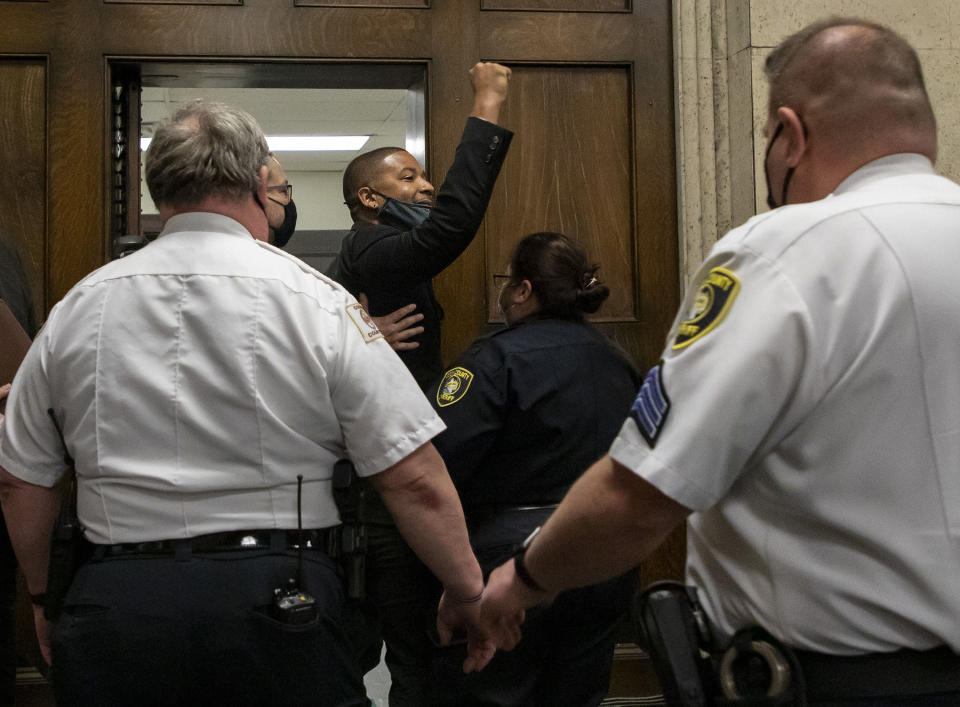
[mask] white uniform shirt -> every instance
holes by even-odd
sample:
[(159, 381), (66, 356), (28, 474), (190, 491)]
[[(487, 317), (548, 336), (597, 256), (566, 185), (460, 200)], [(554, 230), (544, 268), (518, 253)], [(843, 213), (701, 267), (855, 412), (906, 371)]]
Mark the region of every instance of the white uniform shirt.
[(761, 624), (789, 645), (835, 654), (928, 648), (945, 642), (960, 652), (960, 186), (935, 175), (928, 160), (918, 155), (895, 155), (872, 162), (851, 175), (826, 199), (757, 216), (719, 241), (703, 266), (672, 328), (659, 373), (649, 376), (637, 401), (639, 423), (629, 418), (611, 449), (612, 456), (681, 504), (695, 510), (688, 527), (688, 581), (699, 587), (708, 612), (723, 637), (746, 625)]
[(400, 460), (445, 428), (404, 366), (345, 289), (284, 252), (256, 240), (237, 221), (207, 212), (173, 216), (157, 240), (138, 252), (100, 268), (74, 287), (51, 313), (15, 379), (4, 422), (0, 424), (0, 466), (30, 483), (50, 487), (64, 474), (63, 449), (47, 410), (55, 409), (79, 478), (78, 514), (92, 543), (114, 543), (189, 537), (228, 530), (297, 527), (297, 474), (303, 474), (303, 523), (306, 528), (328, 527), (339, 522), (330, 484), (334, 460), (348, 454), (361, 476), (376, 474)]

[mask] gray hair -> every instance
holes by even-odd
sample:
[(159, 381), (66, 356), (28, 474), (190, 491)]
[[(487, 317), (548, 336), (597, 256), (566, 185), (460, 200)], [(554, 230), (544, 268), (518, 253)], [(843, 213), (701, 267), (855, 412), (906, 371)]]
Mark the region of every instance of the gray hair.
[(219, 103), (196, 100), (178, 110), (170, 121), (160, 125), (156, 130), (146, 154), (145, 177), (151, 197), (156, 204), (179, 207), (196, 204), (211, 196), (217, 196), (236, 201), (255, 191), (259, 183), (259, 167), (267, 165), (268, 149), (265, 137), (257, 121), (245, 111)]

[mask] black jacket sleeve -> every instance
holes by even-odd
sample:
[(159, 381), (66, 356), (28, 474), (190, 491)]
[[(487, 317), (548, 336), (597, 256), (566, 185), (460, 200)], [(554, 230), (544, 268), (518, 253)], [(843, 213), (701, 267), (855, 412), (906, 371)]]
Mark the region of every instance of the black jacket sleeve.
[(359, 281), (389, 281), (398, 287), (430, 280), (448, 266), (467, 248), (480, 226), (496, 180), (514, 133), (494, 124), (471, 116), (467, 123), (453, 163), (437, 196), (436, 205), (424, 223), (409, 231), (401, 231), (385, 225), (359, 225), (351, 238), (348, 270)]

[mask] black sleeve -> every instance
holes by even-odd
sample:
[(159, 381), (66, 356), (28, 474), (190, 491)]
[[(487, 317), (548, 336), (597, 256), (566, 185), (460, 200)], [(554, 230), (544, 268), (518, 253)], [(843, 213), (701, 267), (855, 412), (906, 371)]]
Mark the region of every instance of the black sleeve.
[(496, 180), (513, 136), (511, 132), (495, 124), (471, 116), (467, 122), (453, 163), (437, 196), (436, 205), (424, 223), (408, 232), (384, 228), (362, 229), (356, 233), (352, 245), (351, 271), (361, 274), (364, 281), (387, 279), (396, 285), (412, 284), (432, 279), (450, 264), (467, 248), (480, 226)]
[[(484, 468), (487, 457), (499, 438), (506, 413), (509, 377), (503, 360), (489, 349), (476, 356), (466, 355), (446, 372), (439, 382), (428, 393), (429, 400), (448, 428), (432, 441), (443, 458), (455, 485), (460, 488), (478, 471)], [(449, 391), (450, 380), (458, 379), (460, 388), (451, 395)], [(467, 382), (464, 371), (470, 376)]]

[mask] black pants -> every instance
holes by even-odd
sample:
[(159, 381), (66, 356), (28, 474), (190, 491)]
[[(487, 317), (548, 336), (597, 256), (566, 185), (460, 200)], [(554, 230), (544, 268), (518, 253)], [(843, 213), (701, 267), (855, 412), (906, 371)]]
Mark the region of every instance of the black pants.
[[(549, 608), (528, 611), (521, 642), (510, 652), (499, 651), (483, 671), (466, 675), (461, 671), (466, 652), (463, 645), (436, 650), (435, 654), (432, 704), (454, 707), (481, 706), (526, 707), (587, 707), (600, 704), (608, 692), (617, 628), (625, 616), (636, 587), (636, 575), (633, 571), (610, 581), (561, 593)], [(503, 514), (479, 526), (471, 524), (471, 539), (485, 576), (514, 554), (516, 546), (550, 514), (546, 513)]]
[(960, 691), (952, 691), (933, 694), (905, 697), (876, 697), (857, 699), (811, 701), (807, 702), (810, 707), (955, 707), (960, 704)]
[(440, 584), (409, 547), (394, 525), (370, 522), (367, 526), (368, 547), (366, 559), (366, 588), (368, 595), (365, 601), (351, 604), (346, 624), (364, 672), (376, 666), (380, 659), (381, 636), (387, 647), (386, 661), (391, 677), (389, 703), (391, 707), (421, 707), (431, 704), (429, 674), (433, 650), (428, 631), (435, 626)]
[(53, 636), (53, 684), (58, 705), (245, 705), (278, 705), (359, 706), (368, 704), (352, 652), (341, 626), (342, 590), (331, 559), (319, 551), (304, 552), (304, 589), (314, 596), (320, 609), (318, 618), (304, 625), (287, 625), (269, 614), (274, 591), (296, 573), (296, 553), (271, 554), (267, 549), (191, 556), (178, 560), (171, 556), (124, 556), (89, 562), (80, 569), (68, 593)]

